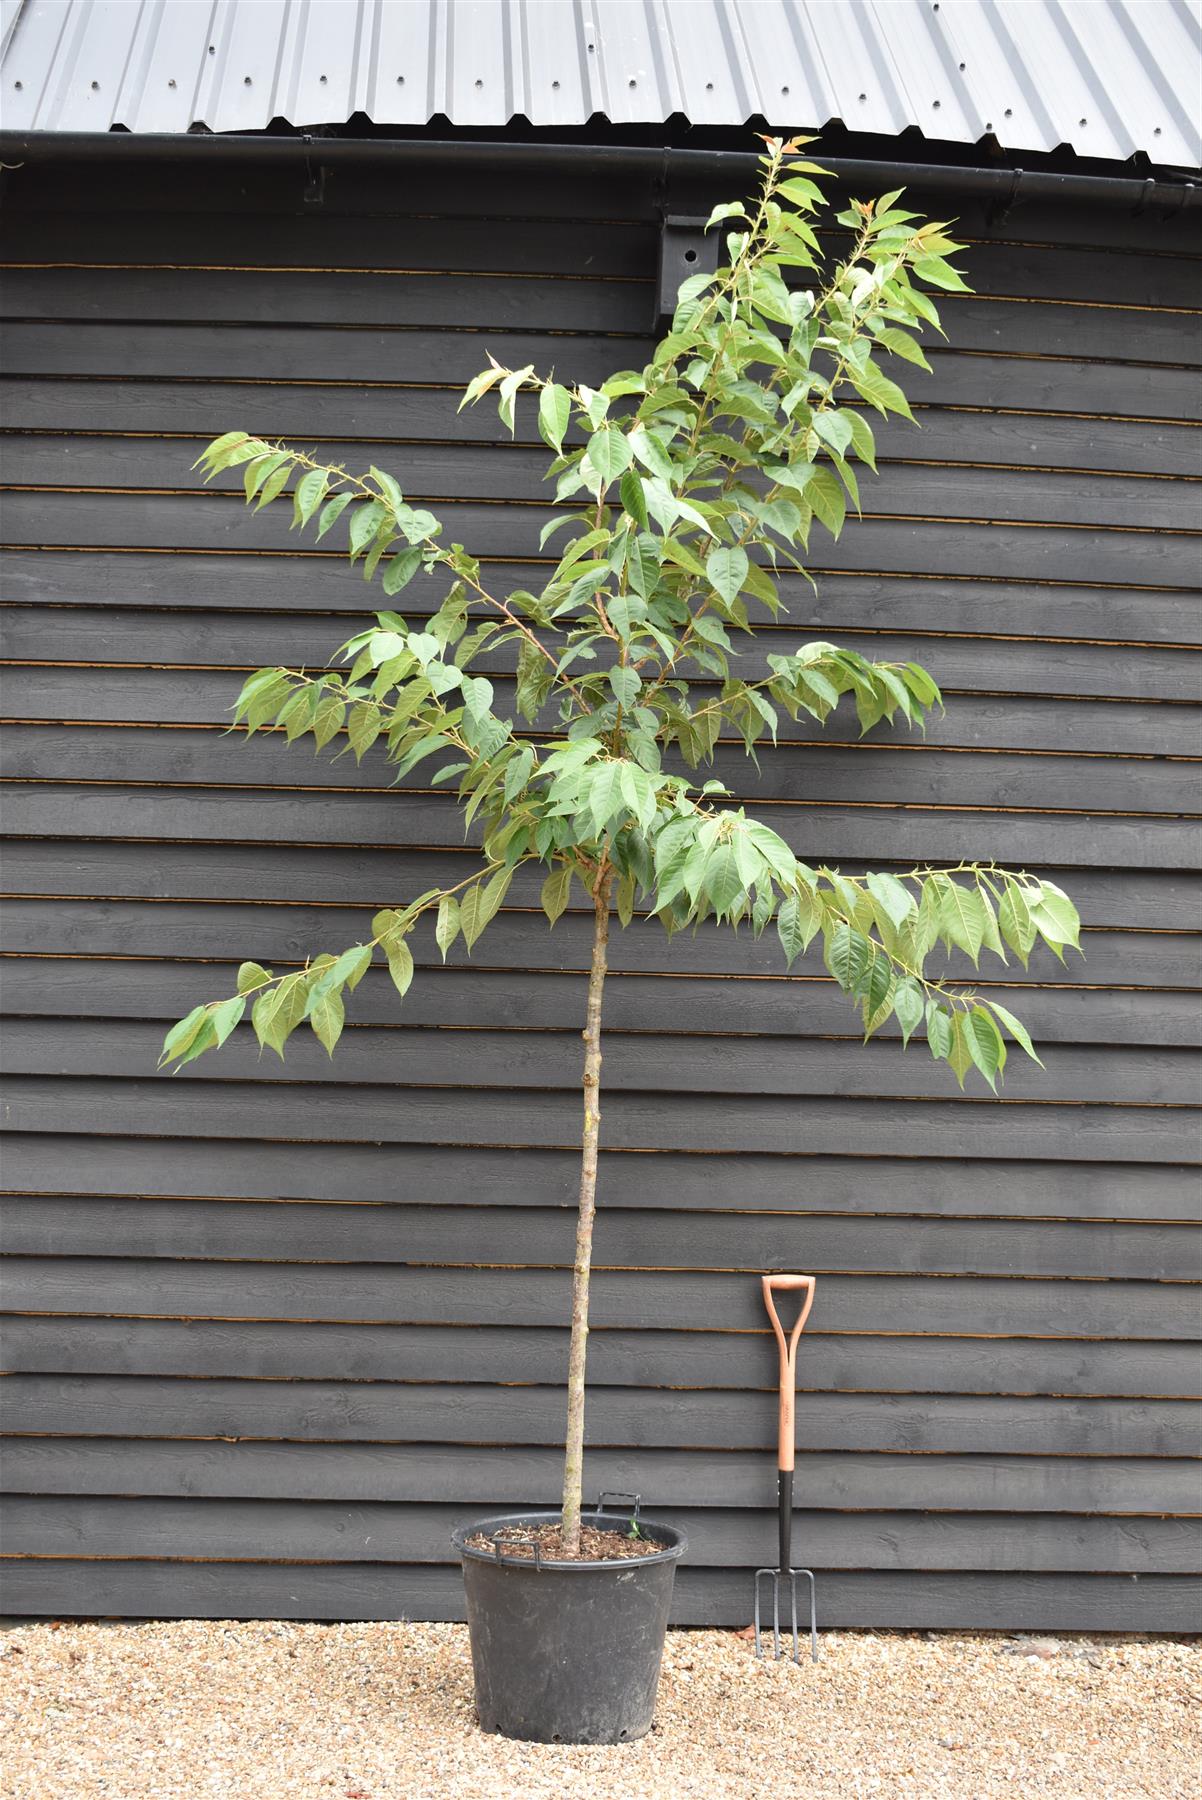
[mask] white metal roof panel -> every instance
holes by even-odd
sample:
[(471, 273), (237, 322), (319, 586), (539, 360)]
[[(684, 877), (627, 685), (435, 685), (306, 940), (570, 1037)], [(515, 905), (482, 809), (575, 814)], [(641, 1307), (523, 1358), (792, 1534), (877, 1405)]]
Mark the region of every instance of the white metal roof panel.
[(816, 129), (838, 119), (849, 129), (889, 137), (916, 126), (929, 138), (969, 144), (992, 135), (1009, 151), (1049, 151), (1066, 144), (1080, 155), (1121, 162), (1142, 150), (1156, 163), (1202, 167), (1202, 22), (1195, 0), (0, 0), (0, 119), (8, 130), (255, 131), (279, 119), (297, 127), (339, 125), (360, 114), (379, 126), (422, 126), (443, 117), (456, 127), (500, 127), (519, 116), (540, 127), (579, 126), (598, 115), (616, 124), (657, 124), (678, 113), (698, 125), (738, 125), (760, 117), (777, 128)]

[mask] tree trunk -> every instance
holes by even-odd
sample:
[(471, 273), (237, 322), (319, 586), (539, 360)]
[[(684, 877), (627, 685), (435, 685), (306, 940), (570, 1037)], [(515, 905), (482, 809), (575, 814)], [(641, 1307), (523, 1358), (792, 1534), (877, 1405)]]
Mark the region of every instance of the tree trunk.
[(564, 1545), (570, 1555), (579, 1551), (582, 1492), (585, 1381), (590, 1276), (595, 1209), (600, 1114), (601, 1024), (603, 990), (607, 967), (611, 871), (603, 870), (594, 893), (595, 920), (584, 1041), (582, 1154), (573, 1285), (562, 1518)]

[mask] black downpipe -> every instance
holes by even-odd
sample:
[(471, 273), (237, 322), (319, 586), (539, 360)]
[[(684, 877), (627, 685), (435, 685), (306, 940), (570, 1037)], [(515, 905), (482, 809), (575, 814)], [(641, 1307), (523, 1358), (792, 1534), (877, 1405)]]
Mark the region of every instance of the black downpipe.
[[(90, 161), (219, 164), (252, 158), (260, 164), (393, 167), (449, 162), (470, 170), (530, 172), (551, 166), (581, 174), (642, 174), (667, 182), (671, 177), (747, 184), (756, 178), (758, 158), (751, 152), (702, 149), (430, 139), (356, 139), (310, 135), (0, 132), (0, 163)], [(829, 157), (817, 152), (818, 159), (842, 184), (873, 192), (897, 186), (984, 199), (1004, 209), (1018, 200), (1093, 206), (1170, 217), (1200, 209), (1202, 189), (1195, 182), (885, 161)]]

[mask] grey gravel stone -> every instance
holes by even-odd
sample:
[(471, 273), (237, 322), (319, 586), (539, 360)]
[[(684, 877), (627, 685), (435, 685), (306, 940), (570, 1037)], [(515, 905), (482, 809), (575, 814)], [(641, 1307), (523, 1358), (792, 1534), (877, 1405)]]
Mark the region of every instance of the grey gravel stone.
[(668, 1637), (655, 1730), (639, 1743), (611, 1748), (525, 1745), (481, 1734), (475, 1725), (466, 1630), (458, 1625), (185, 1622), (17, 1627), (0, 1638), (0, 1794), (14, 1800), (419, 1800), (766, 1800), (810, 1791), (831, 1800), (989, 1800), (998, 1795), (1075, 1800), (1197, 1800), (1202, 1740), (1202, 1651), (1194, 1641), (1099, 1638), (1055, 1640), (1088, 1655), (1001, 1656), (996, 1636), (824, 1632), (819, 1665), (757, 1662), (746, 1642), (731, 1632), (672, 1632)]

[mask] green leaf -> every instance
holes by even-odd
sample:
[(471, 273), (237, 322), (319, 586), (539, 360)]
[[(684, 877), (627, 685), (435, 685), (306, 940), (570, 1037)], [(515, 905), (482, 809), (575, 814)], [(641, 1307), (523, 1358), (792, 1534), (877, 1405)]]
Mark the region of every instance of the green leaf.
[(387, 958), (390, 976), (399, 995), (403, 998), (412, 982), (414, 970), (414, 959), (407, 943), (401, 938), (385, 938), (383, 945)]
[(874, 435), (866, 420), (858, 413), (853, 410), (847, 410), (842, 416), (848, 420), (851, 427), (851, 445), (856, 456), (875, 472), (876, 468)]
[(248, 502), (253, 499), (266, 480), (280, 468), (290, 469), (290, 457), (286, 451), (271, 451), (264, 455), (256, 457), (245, 466), (243, 482), (245, 495)]
[(1037, 931), (1024, 890), (1015, 882), (1007, 882), (998, 907), (998, 920), (1002, 935), (1019, 957), (1025, 968), (1028, 964), (1029, 953), (1035, 942)]
[(207, 1016), (207, 1008), (203, 1003), (195, 1007), (182, 1019), (172, 1026), (165, 1036), (160, 1055), (160, 1065), (178, 1058), (195, 1039)]
[(824, 946), (824, 960), (829, 971), (843, 991), (854, 994), (862, 981), (872, 955), (872, 946), (865, 936), (844, 922), (835, 927)]
[[(629, 582), (635, 593), (646, 601), (653, 596), (660, 581), (661, 561), (661, 547), (658, 539), (648, 533), (642, 533), (630, 544), (626, 563)], [(629, 472), (622, 480), (638, 479)]]
[(858, 392), (883, 414), (893, 410), (913, 422), (913, 416), (904, 392), (869, 361), (860, 366), (851, 368), (848, 377)]
[(866, 884), (870, 893), (879, 904), (896, 929), (900, 929), (914, 909), (916, 904), (912, 894), (896, 877), (888, 873), (869, 873), (866, 877)]
[(940, 922), (951, 943), (966, 952), (975, 964), (978, 960), (985, 929), (981, 900), (975, 889), (965, 889), (948, 877), (937, 877), (939, 897)]
[(328, 487), (328, 475), (324, 469), (310, 470), (298, 483), (294, 497), (294, 524), (306, 525), (322, 501)]
[(616, 812), (624, 805), (621, 790), (621, 764), (617, 761), (607, 761), (592, 772), (588, 784), (588, 801), (590, 814), (595, 832), (600, 835)]
[(382, 525), (389, 522), (388, 508), (380, 501), (369, 501), (359, 506), (352, 517), (349, 532), (349, 544), (352, 561), (364, 553), (374, 540)]
[(908, 332), (894, 328), (885, 328), (876, 332), (877, 342), (892, 353), (929, 372), (930, 365), (921, 347)]
[(631, 443), (623, 433), (611, 427), (604, 427), (589, 438), (586, 452), (589, 463), (599, 476), (603, 485), (608, 485), (630, 466), (632, 451)]
[(615, 904), (620, 924), (624, 930), (630, 924), (633, 914), (635, 887), (634, 878), (628, 874), (622, 878), (617, 890)]
[(714, 845), (706, 857), (701, 876), (701, 891), (705, 894), (719, 919), (728, 913), (736, 901), (744, 896), (746, 889), (734, 844), (728, 840)]
[(354, 945), (330, 962), (321, 972), (310, 993), (311, 1006), (327, 992), (345, 984), (353, 991), (372, 962), (373, 952), (370, 945)]
[(381, 581), (383, 592), (390, 596), (403, 589), (422, 566), (422, 552), (420, 548), (411, 546), (390, 559)]
[(786, 957), (787, 967), (791, 967), (796, 958), (804, 952), (815, 935), (821, 921), (821, 910), (817, 901), (808, 889), (799, 889), (796, 893), (788, 895), (782, 902), (777, 915), (777, 931)]
[(328, 695), (321, 700), (314, 715), (313, 729), (317, 747), (322, 748), (334, 737), (341, 728), (345, 711), (344, 701), (335, 695)]
[(957, 1077), (959, 1085), (963, 1090), (965, 1077), (972, 1065), (972, 1057), (965, 1028), (966, 1022), (964, 1013), (956, 1012), (951, 1019), (951, 1043), (947, 1055), (947, 1061)]
[(458, 901), (453, 895), (442, 895), (437, 912), (435, 931), (435, 940), (445, 964), (447, 954), (459, 934), (460, 928), (460, 913)]
[(318, 540), (325, 536), (355, 497), (350, 490), (335, 494), (324, 506), (319, 517)]
[(642, 687), (642, 681), (636, 670), (628, 666), (614, 665), (608, 672), (609, 683), (620, 704), (627, 709), (633, 706)]
[(951, 1050), (953, 1041), (952, 1021), (949, 1013), (934, 1001), (930, 1001), (927, 1006), (926, 1013), (927, 1037), (932, 1056), (938, 1059), (946, 1058)]
[(505, 371), (495, 365), (473, 376), (467, 385), (457, 410), (462, 411), (466, 405), (473, 403), (501, 379)]
[(244, 1015), (246, 1003), (245, 996), (235, 995), (222, 1003), (212, 1012), (211, 1017), (215, 1040), (214, 1047), (221, 1047)]
[(398, 483), (392, 475), (379, 469), (374, 464), (369, 467), (368, 474), (382, 493), (394, 513), (400, 510), (404, 504), (404, 497)]
[(343, 1029), (345, 1014), (342, 999), (336, 989), (331, 988), (315, 1001), (310, 1011), (309, 1020), (314, 1032), (331, 1057)]
[(728, 604), (733, 603), (743, 587), (749, 564), (747, 553), (742, 548), (721, 546), (715, 549), (707, 556), (705, 564), (707, 578), (712, 586)]
[(657, 796), (655, 786), (649, 774), (634, 762), (624, 761), (620, 764), (619, 784), (623, 798), (644, 831), (654, 821), (657, 811)]
[(477, 884), (467, 889), (460, 902), (460, 926), (466, 947), (469, 953), (484, 928), (485, 922), (481, 915), (481, 887)]
[(967, 293), (971, 291), (957, 270), (939, 256), (929, 256), (916, 259), (913, 264), (914, 272), (924, 281), (946, 291)]
[(746, 218), (745, 206), (740, 202), (732, 202), (716, 205), (711, 212), (703, 230), (708, 231), (717, 223), (729, 218), (735, 217)]
[(538, 412), (538, 428), (543, 440), (558, 453), (561, 449), (571, 416), (571, 395), (567, 389), (553, 382), (547, 384), (540, 392)]
[(645, 426), (639, 424), (630, 431), (627, 441), (630, 449), (639, 462), (653, 475), (670, 485), (676, 478), (675, 468), (661, 440)]
[(351, 748), (358, 763), (382, 730), (382, 716), (378, 707), (371, 701), (352, 705), (348, 720), (348, 734)]
[(187, 1046), (177, 1054), (175, 1073), (196, 1059), (207, 1050), (218, 1046), (215, 1021), (216, 1013), (211, 1010), (206, 1010), (205, 1017), (201, 1020), (199, 1029)]
[(982, 1007), (976, 1006), (966, 1015), (961, 1016), (964, 1041), (971, 1059), (992, 1088), (996, 1091), (996, 1078), (1005, 1061), (1006, 1053), (1003, 1040), (994, 1021)]
[(922, 1021), (924, 1013), (924, 995), (917, 982), (907, 977), (898, 984), (893, 997), (893, 1010), (901, 1027), (903, 1047), (907, 1046), (913, 1033)]
[(997, 1001), (989, 997), (985, 1002), (1001, 1022), (1006, 1029), (1027, 1055), (1041, 1067), (1045, 1066), (1036, 1052), (1028, 1031), (1022, 1022)]
[(805, 484), (804, 494), (815, 515), (827, 528), (836, 539), (840, 535), (846, 516), (846, 502), (843, 490), (837, 478), (826, 468), (815, 468), (813, 475)]
[(261, 993), (252, 1010), (252, 1022), (261, 1047), (274, 1049), (282, 1059), (286, 1039), (304, 1017), (307, 1003), (306, 978), (302, 973), (287, 978), (276, 987)]
[(814, 432), (837, 455), (842, 458), (853, 439), (854, 427), (852, 421), (854, 415), (850, 412), (824, 411), (815, 412), (812, 423)]
[(237, 977), (237, 992), (242, 995), (272, 979), (272, 973), (254, 962), (248, 961), (240, 965)]
[(641, 478), (632, 467), (624, 472), (619, 481), (619, 493), (622, 506), (642, 531), (646, 531), (648, 524), (648, 515), (645, 495)]
[(1051, 882), (1042, 881), (1039, 901), (1031, 907), (1031, 917), (1045, 941), (1052, 947), (1068, 945), (1079, 950), (1080, 919), (1076, 909), (1069, 897)]
[(563, 866), (555, 869), (548, 875), (541, 888), (540, 903), (552, 927), (566, 909), (568, 905), (572, 875), (571, 866)]
[(886, 952), (872, 939), (867, 939), (868, 953), (865, 970), (856, 988), (857, 996), (863, 1000), (868, 1036), (882, 1021), (890, 1009), (886, 1008), (880, 1019), (876, 1018), (890, 996), (894, 983), (892, 964)]

